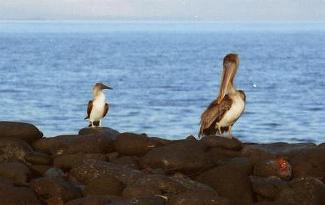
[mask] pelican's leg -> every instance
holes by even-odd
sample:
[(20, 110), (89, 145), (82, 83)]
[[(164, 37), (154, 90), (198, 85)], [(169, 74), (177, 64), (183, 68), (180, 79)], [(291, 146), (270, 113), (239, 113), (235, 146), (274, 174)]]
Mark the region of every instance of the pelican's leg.
[(220, 136), (221, 134), (222, 136), (221, 127), (219, 124), (219, 123), (216, 123), (216, 127)]
[(93, 122), (91, 121), (89, 121), (89, 126), (87, 127), (93, 127)]
[(232, 131), (232, 126), (229, 126), (228, 133), (228, 138), (231, 138), (229, 139), (233, 138)]

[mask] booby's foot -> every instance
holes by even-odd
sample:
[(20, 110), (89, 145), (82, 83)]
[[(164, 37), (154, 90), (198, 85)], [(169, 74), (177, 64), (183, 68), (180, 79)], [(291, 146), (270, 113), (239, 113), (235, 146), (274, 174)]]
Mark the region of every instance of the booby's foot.
[(100, 121), (94, 121), (93, 123), (93, 127), (99, 127), (100, 125)]

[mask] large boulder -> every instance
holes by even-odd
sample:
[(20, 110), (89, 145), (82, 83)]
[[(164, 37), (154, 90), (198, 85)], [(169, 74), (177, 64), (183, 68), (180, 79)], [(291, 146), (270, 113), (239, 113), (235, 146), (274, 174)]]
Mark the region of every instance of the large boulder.
[(289, 182), (288, 186), (281, 190), (278, 197), (276, 201), (280, 203), (281, 204), (288, 204), (293, 205), (297, 204), (302, 205), (321, 205), (325, 204), (325, 186), (322, 182), (315, 178), (307, 177), (305, 178), (299, 178), (295, 179), (290, 182)]
[(229, 138), (218, 136), (208, 136), (204, 137), (199, 141), (209, 147), (218, 147), (220, 148), (232, 150), (237, 150), (235, 151), (241, 150), (243, 146), (241, 142), (238, 139), (234, 138)]
[(124, 156), (114, 159), (111, 160), (112, 163), (117, 164), (124, 166), (126, 166), (134, 169), (138, 169), (140, 168), (139, 165), (139, 161), (138, 157), (132, 156)]
[(129, 205), (121, 199), (116, 197), (99, 195), (91, 195), (93, 196), (88, 196), (70, 201), (65, 204), (67, 205)]
[(18, 162), (2, 162), (4, 163), (0, 163), (0, 176), (3, 177), (7, 178), (11, 180), (17, 185), (27, 185), (28, 180), (31, 174), (30, 170), (29, 169), (25, 164)]
[(141, 160), (142, 167), (158, 168), (162, 168), (168, 172), (172, 172), (179, 171), (188, 173), (189, 172), (195, 172), (210, 166), (210, 162), (205, 152), (206, 146), (199, 142), (195, 140), (180, 140), (171, 143), (167, 145), (153, 149), (146, 154)]
[(82, 164), (86, 160), (92, 159), (96, 160), (100, 160), (104, 161), (106, 160), (106, 156), (103, 154), (92, 154), (82, 153), (79, 153), (75, 154), (69, 154), (58, 156), (54, 159), (53, 164), (56, 167), (61, 168), (65, 170), (70, 170), (72, 167), (76, 167)]
[(36, 192), (38, 196), (44, 200), (49, 204), (53, 204), (55, 203), (60, 204), (64, 204), (63, 203), (73, 199), (79, 198), (82, 196), (80, 190), (72, 185), (72, 184), (60, 177), (42, 177), (44, 178), (39, 178), (32, 181), (31, 182), (31, 188)]
[(135, 182), (139, 177), (144, 176), (142, 172), (138, 170), (132, 169), (128, 167), (111, 163), (103, 161), (93, 160), (85, 160), (84, 163), (79, 166), (75, 167), (70, 170), (70, 174), (74, 177), (79, 181), (86, 184), (99, 177), (104, 176), (111, 176), (117, 178), (117, 179), (125, 184), (129, 184)]
[(286, 187), (287, 186), (287, 182), (280, 179), (281, 178), (275, 177), (263, 177), (251, 176), (250, 178), (251, 180), (254, 193), (256, 194), (258, 199), (263, 200), (267, 200), (274, 201), (278, 196), (282, 189)]
[(22, 187), (16, 187), (9, 183), (4, 183), (1, 179), (0, 181), (0, 205), (23, 205), (21, 204), (28, 205), (39, 205), (41, 204), (34, 192), (30, 188)]
[(108, 153), (114, 150), (113, 140), (109, 137), (103, 135), (97, 134), (99, 135), (63, 135), (51, 138), (43, 139), (37, 141), (32, 145), (37, 149), (46, 152), (50, 153), (56, 156), (67, 154), (84, 153)]
[(222, 165), (206, 171), (199, 175), (196, 179), (200, 182), (208, 185), (215, 189), (218, 194), (223, 197), (228, 198), (231, 205), (237, 205), (252, 204), (253, 200), (253, 196), (252, 192), (251, 185), (248, 175), (247, 170), (244, 166), (239, 166), (237, 167), (232, 164), (228, 165)]
[(6, 161), (25, 161), (25, 156), (33, 151), (32, 147), (24, 141), (22, 140), (16, 139), (0, 138), (0, 163)]
[(132, 133), (122, 133), (118, 135), (114, 144), (115, 144), (115, 150), (119, 153), (123, 155), (134, 155), (141, 156), (147, 153), (148, 151), (157, 146), (157, 144), (147, 136), (143, 134), (143, 135), (136, 134)]
[(0, 121), (0, 138), (13, 138), (23, 140), (27, 142), (27, 143), (31, 143), (41, 138), (42, 138), (43, 134), (33, 125), (31, 124), (18, 122), (14, 122)]
[(124, 184), (114, 177), (112, 176), (106, 175), (108, 176), (102, 176), (95, 179), (88, 183), (85, 188), (85, 195), (111, 195), (120, 196), (122, 193), (123, 188), (124, 190)]
[(104, 135), (114, 140), (115, 140), (118, 134), (119, 135), (120, 133), (118, 131), (111, 128), (105, 127), (86, 127), (88, 128), (84, 128), (80, 130), (79, 131), (79, 135), (99, 135), (97, 134)]

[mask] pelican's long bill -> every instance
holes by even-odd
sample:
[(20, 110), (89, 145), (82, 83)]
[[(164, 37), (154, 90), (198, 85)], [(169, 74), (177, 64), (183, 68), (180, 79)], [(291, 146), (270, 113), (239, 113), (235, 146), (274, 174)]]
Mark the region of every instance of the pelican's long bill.
[(236, 74), (239, 61), (238, 56), (236, 55), (232, 56), (230, 57), (232, 58), (226, 58), (223, 64), (223, 73), (222, 75), (220, 89), (218, 99), (218, 103), (220, 103), (224, 98), (227, 93), (226, 92), (230, 83), (233, 83), (233, 81), (235, 74)]

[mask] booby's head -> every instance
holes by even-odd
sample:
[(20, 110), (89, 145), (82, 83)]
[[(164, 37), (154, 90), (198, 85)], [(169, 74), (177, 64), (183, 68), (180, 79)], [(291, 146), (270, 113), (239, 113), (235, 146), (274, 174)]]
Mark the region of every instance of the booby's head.
[(102, 83), (96, 83), (94, 87), (93, 88), (93, 93), (94, 97), (95, 97), (101, 94), (104, 89), (111, 89), (113, 88)]
[(220, 90), (218, 98), (218, 103), (220, 103), (223, 99), (227, 93), (230, 86), (233, 86), (233, 81), (237, 71), (239, 64), (240, 60), (238, 55), (233, 53), (232, 53), (225, 55), (223, 62), (223, 72), (221, 80)]

